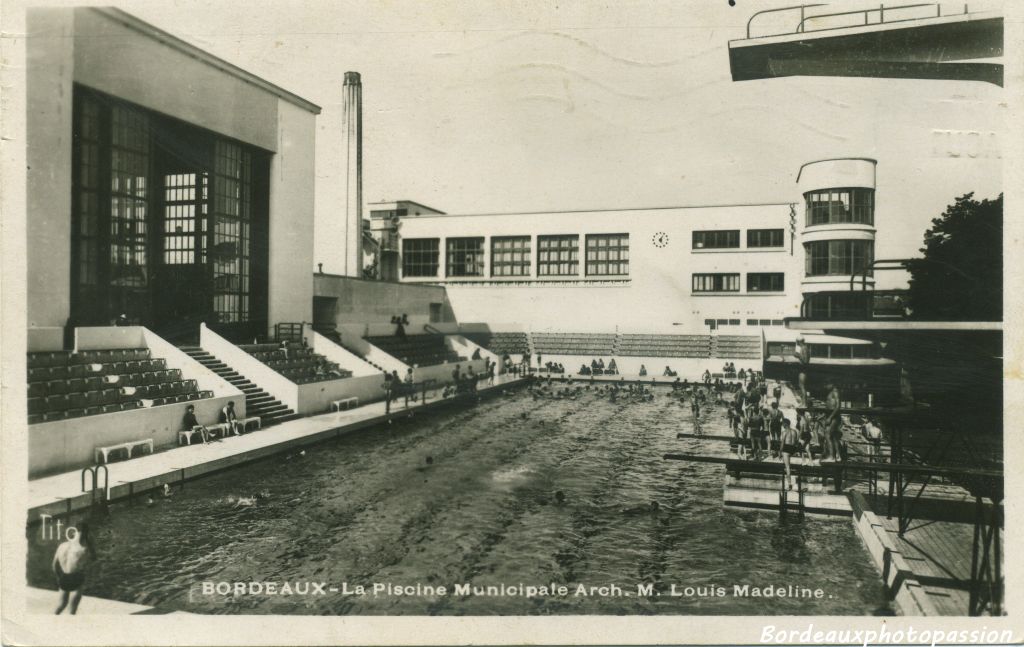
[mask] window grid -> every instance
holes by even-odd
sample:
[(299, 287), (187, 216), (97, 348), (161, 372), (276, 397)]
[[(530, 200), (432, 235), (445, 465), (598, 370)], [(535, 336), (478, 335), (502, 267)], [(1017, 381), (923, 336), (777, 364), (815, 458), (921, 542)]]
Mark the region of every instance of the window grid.
[(708, 273), (706, 274), (694, 274), (692, 277), (692, 288), (693, 292), (738, 292), (740, 289), (740, 275), (737, 273)]
[(538, 236), (538, 260), (537, 267), (539, 276), (577, 276), (579, 269), (579, 235), (552, 235), (550, 236)]
[(847, 223), (873, 225), (874, 203), (874, 189), (855, 188), (851, 189), (835, 189), (805, 193), (806, 207), (806, 226), (829, 224), (849, 224)]
[(484, 277), (484, 237), (467, 237), (465, 238), (446, 238), (446, 277)]
[(784, 291), (784, 273), (747, 273), (747, 288), (748, 292), (779, 292)]
[(629, 274), (629, 234), (593, 234), (586, 236), (586, 259), (585, 270), (587, 276), (620, 276)]
[(119, 311), (128, 315), (130, 320), (137, 320), (148, 308), (148, 262), (147, 253), (148, 179), (150, 166), (149, 117), (140, 111), (125, 106), (113, 106), (111, 110), (109, 258), (109, 274), (108, 311)]
[(873, 261), (874, 241), (860, 240), (833, 240), (805, 243), (806, 257), (806, 276), (815, 276), (840, 275), (847, 276), (859, 274), (867, 268), (869, 276), (874, 274), (869, 267)]
[(100, 105), (93, 97), (85, 96), (81, 100), (78, 118), (77, 142), (79, 154), (77, 219), (78, 225), (74, 233), (77, 241), (77, 283), (83, 286), (94, 286), (98, 284), (99, 249), (100, 141)]
[(740, 248), (740, 241), (739, 230), (719, 230), (717, 231), (696, 231), (692, 232), (692, 249), (715, 249)]
[(439, 239), (433, 238), (431, 239), (402, 239), (402, 245), (403, 277), (437, 277), (439, 262)]
[(507, 236), (505, 237), (492, 237), (491, 242), (491, 275), (495, 277), (508, 276), (529, 276), (531, 265), (531, 236)]
[(202, 187), (196, 187), (197, 175), (193, 173), (165, 175), (164, 179), (164, 205), (163, 262), (170, 265), (191, 264), (196, 263), (196, 239), (202, 240), (201, 232), (197, 236), (197, 192), (204, 193), (207, 180), (205, 173), (197, 176)]
[(249, 320), (251, 183), (252, 153), (231, 142), (219, 140), (215, 144), (214, 167), (213, 239), (210, 257), (213, 270), (213, 306), (219, 322), (232, 323)]
[(784, 229), (752, 229), (747, 231), (747, 248), (769, 248), (784, 247), (785, 243)]

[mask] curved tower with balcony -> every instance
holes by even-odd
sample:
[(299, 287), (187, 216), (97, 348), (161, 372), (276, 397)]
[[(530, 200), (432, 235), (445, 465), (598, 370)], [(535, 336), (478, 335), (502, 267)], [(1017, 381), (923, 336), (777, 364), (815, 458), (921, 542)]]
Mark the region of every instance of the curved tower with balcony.
[(867, 158), (839, 158), (809, 162), (801, 167), (797, 180), (799, 190), (804, 199), (805, 211), (800, 237), (806, 259), (801, 288), (804, 298), (802, 317), (813, 319), (861, 319), (865, 317), (874, 283), (871, 267), (874, 260), (875, 230), (874, 221), (876, 160)]

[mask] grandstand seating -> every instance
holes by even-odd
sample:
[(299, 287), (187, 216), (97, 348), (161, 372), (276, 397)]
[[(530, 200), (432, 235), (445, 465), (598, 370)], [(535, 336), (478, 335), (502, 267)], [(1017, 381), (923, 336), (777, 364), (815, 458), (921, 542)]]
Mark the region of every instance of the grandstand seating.
[(711, 358), (711, 338), (707, 335), (661, 335), (639, 334), (622, 334), (619, 345), (618, 354), (622, 356), (698, 358)]
[(529, 345), (527, 334), (523, 332), (481, 332), (477, 333), (463, 333), (464, 337), (477, 344), (500, 356), (509, 355), (513, 357), (520, 356), (529, 352)]
[(323, 356), (297, 342), (287, 342), (284, 347), (279, 343), (244, 344), (239, 347), (272, 369), (296, 383), (301, 384), (346, 378), (351, 377), (353, 373), (328, 360)]
[(182, 378), (180, 369), (167, 369), (165, 360), (151, 357), (149, 349), (113, 349), (76, 352), (31, 352), (27, 354), (28, 378), (28, 418), (30, 424), (176, 403), (213, 397), (212, 392), (199, 390), (195, 380)]
[(466, 358), (459, 355), (447, 347), (444, 334), (425, 334), (423, 335), (410, 335), (405, 337), (391, 336), (379, 336), (367, 337), (366, 341), (406, 364), (412, 366), (427, 366), (453, 362), (466, 361)]
[(616, 334), (588, 333), (533, 333), (532, 336), (535, 353), (542, 355), (576, 355), (609, 356), (614, 354), (616, 339)]
[(715, 356), (720, 358), (739, 359), (754, 359), (758, 360), (762, 358), (761, 338), (758, 336), (720, 335), (716, 337), (714, 345)]

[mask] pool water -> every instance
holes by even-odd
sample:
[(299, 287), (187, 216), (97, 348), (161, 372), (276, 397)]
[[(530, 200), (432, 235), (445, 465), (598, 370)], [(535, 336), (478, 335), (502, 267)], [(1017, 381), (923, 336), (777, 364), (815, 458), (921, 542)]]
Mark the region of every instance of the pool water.
[[(695, 439), (677, 440), (676, 433), (693, 431), (692, 413), (660, 387), (653, 402), (613, 403), (589, 390), (575, 399), (536, 399), (523, 389), (467, 407), (455, 405), (308, 447), (303, 454), (280, 455), (189, 483), (151, 505), (119, 503), (92, 521), (97, 558), (89, 574), (85, 594), (197, 613), (528, 615), (533, 614), (867, 614), (892, 612), (883, 586), (848, 518), (823, 518), (723, 508), (723, 467), (662, 460), (665, 451), (723, 451), (721, 445)], [(339, 590), (320, 595), (203, 595), (201, 582), (325, 582)], [(56, 542), (43, 539), (38, 525), (29, 527), (29, 584), (53, 589), (50, 561)], [(533, 597), (453, 594), (457, 583), (478, 585), (567, 585), (570, 594)], [(449, 587), (447, 595), (356, 595), (341, 589), (342, 582), (369, 587), (374, 583)], [(794, 585), (824, 590), (821, 599), (736, 596), (732, 585)], [(701, 420), (705, 434), (728, 433), (723, 408), (708, 407)], [(575, 595), (578, 586), (619, 586), (626, 595)], [(234, 499), (266, 490), (270, 497), (251, 506), (235, 506)], [(670, 596), (672, 584), (681, 593), (694, 586), (690, 595)], [(636, 586), (654, 584), (651, 595)]]

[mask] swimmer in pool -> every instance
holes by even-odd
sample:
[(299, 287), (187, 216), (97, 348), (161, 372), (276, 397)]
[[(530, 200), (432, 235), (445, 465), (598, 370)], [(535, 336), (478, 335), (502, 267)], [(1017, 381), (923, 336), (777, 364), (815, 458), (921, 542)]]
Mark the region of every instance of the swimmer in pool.
[(84, 585), (86, 568), (89, 562), (95, 555), (89, 536), (88, 524), (83, 522), (77, 528), (74, 536), (57, 547), (52, 562), (52, 568), (56, 576), (58, 587), (61, 593), (60, 603), (55, 612), (59, 615), (70, 604), (69, 614), (76, 614), (82, 595), (82, 586)]
[(559, 490), (555, 492), (554, 498), (557, 505), (563, 505), (565, 502), (565, 493)]
[(621, 513), (625, 515), (652, 514), (657, 514), (660, 510), (660, 504), (656, 500), (647, 505), (637, 506), (623, 509)]

